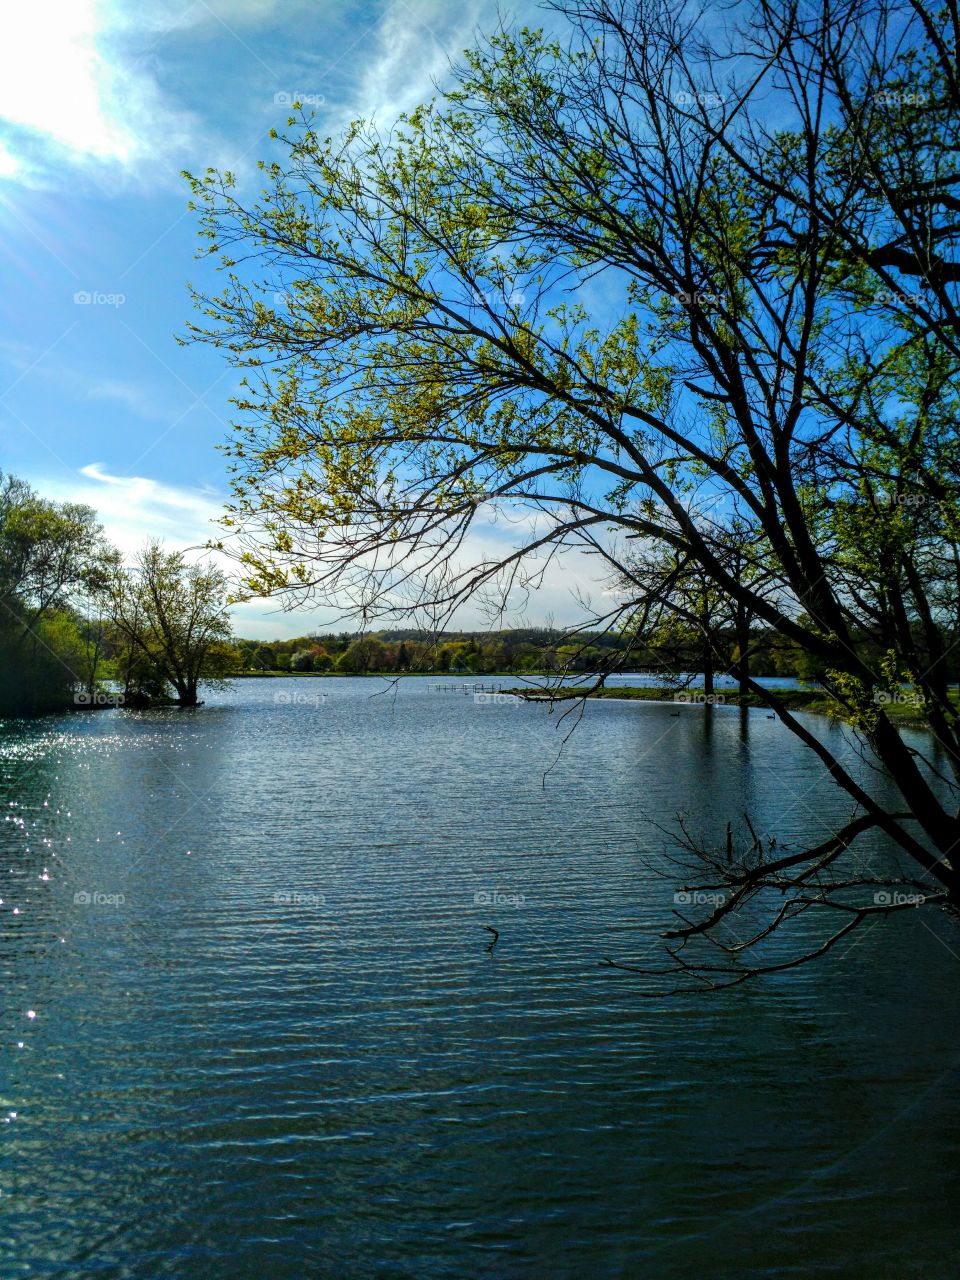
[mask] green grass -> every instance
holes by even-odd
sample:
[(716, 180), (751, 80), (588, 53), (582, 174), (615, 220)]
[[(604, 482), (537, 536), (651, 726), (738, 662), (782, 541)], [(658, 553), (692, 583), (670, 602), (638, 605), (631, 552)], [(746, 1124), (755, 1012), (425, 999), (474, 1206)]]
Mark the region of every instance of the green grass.
[[(605, 687), (585, 694), (592, 699), (629, 700), (676, 703), (680, 705), (705, 706), (696, 699), (705, 697), (703, 687), (693, 687), (680, 691), (670, 687), (624, 687)], [(847, 710), (820, 689), (812, 688), (780, 689), (774, 691), (779, 702), (790, 712), (805, 711), (847, 721), (851, 718)], [(923, 707), (905, 704), (886, 704), (887, 715), (896, 723), (921, 726), (926, 723)], [(733, 690), (720, 690), (714, 695), (717, 705), (762, 708), (768, 705), (756, 694), (741, 695)], [(545, 697), (528, 686), (503, 691), (523, 696), (530, 701)], [(583, 696), (582, 691), (566, 689), (549, 691), (557, 699), (570, 700)], [(958, 695), (955, 691), (950, 698), (958, 703)]]

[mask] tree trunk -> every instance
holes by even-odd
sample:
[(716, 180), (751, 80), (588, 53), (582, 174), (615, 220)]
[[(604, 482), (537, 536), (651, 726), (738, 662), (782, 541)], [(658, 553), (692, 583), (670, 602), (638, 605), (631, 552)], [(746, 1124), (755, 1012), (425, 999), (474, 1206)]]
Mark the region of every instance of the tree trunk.
[(702, 655), (704, 690), (705, 696), (712, 697), (714, 692), (714, 661), (713, 650), (708, 634), (704, 640)]
[(750, 656), (749, 652), (750, 640), (749, 616), (745, 607), (738, 603), (735, 616), (735, 640), (737, 651), (736, 669), (738, 681), (738, 687), (741, 698), (749, 693)]
[(184, 679), (176, 679), (175, 686), (178, 696), (178, 704), (181, 706), (190, 707), (198, 705), (197, 688), (197, 682), (195, 679), (188, 678)]

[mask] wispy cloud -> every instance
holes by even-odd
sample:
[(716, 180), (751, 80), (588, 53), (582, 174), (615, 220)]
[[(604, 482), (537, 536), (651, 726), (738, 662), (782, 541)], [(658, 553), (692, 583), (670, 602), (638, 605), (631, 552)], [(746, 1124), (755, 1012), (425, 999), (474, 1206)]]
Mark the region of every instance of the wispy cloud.
[(118, 404), (142, 418), (157, 421), (168, 421), (172, 415), (170, 410), (158, 402), (155, 396), (143, 385), (118, 379), (100, 379), (91, 386), (87, 377), (86, 399), (96, 401), (106, 401)]
[(127, 556), (131, 556), (150, 538), (162, 538), (173, 548), (182, 549), (189, 546), (201, 546), (218, 533), (215, 523), (223, 508), (223, 496), (213, 489), (171, 485), (143, 476), (124, 476), (111, 474), (102, 464), (92, 463), (81, 468), (75, 481), (66, 481), (61, 477), (35, 482), (41, 493), (59, 500), (86, 503), (96, 510), (109, 538)]
[(344, 114), (374, 117), (381, 125), (390, 126), (401, 112), (408, 111), (432, 95), (434, 84), (448, 79), (450, 65), (473, 40), (478, 22), (485, 9), (489, 15), (490, 7), (479, 0), (467, 0), (459, 4), (450, 4), (448, 0), (394, 0), (386, 8), (372, 41), (373, 51), (359, 60), (360, 74), (353, 93), (344, 106)]
[[(53, 384), (67, 392), (75, 401), (100, 402), (118, 405), (143, 420), (168, 423), (184, 414), (184, 399), (177, 388), (172, 389), (167, 385), (160, 386), (146, 380), (137, 381), (116, 377), (106, 377), (88, 368), (80, 369), (49, 362), (43, 365), (43, 378), (48, 385)], [(0, 365), (21, 374), (36, 367), (39, 351), (26, 344), (0, 339)], [(4, 386), (0, 380), (0, 392)]]

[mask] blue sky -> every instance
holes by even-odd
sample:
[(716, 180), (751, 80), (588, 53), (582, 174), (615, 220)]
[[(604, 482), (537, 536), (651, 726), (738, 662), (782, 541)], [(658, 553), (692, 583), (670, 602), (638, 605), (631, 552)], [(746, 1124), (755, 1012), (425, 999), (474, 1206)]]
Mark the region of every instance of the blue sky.
[[(478, 29), (494, 24), (498, 6), (487, 0), (221, 0), (48, 0), (8, 11), (0, 57), (0, 248), (4, 286), (0, 300), (0, 469), (25, 477), (48, 496), (86, 501), (98, 510), (109, 535), (129, 554), (148, 536), (162, 536), (170, 546), (198, 546), (211, 536), (227, 490), (225, 460), (216, 447), (229, 434), (233, 374), (215, 352), (175, 344), (190, 311), (185, 282), (202, 280), (181, 169), (227, 166), (254, 184), (256, 160), (270, 155), (269, 128), (285, 122), (291, 97), (313, 100), (320, 124), (334, 130), (360, 114), (387, 121), (424, 98)], [(300, 634), (331, 619), (331, 614), (282, 614), (273, 602), (245, 604), (234, 613), (238, 633), (259, 636)], [(570, 586), (586, 586), (592, 574), (583, 560), (552, 572), (528, 613), (530, 620), (577, 617)], [(522, 0), (507, 11), (536, 20), (534, 5)]]

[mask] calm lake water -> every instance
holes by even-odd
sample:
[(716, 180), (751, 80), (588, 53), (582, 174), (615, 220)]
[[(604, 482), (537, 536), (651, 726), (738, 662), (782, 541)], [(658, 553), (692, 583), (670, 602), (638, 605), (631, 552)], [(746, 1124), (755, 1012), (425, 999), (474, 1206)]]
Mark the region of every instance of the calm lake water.
[[(411, 678), (384, 696), (372, 679), (242, 681), (195, 712), (94, 712), (0, 726), (4, 822), (0, 827), (0, 1140), (0, 1275), (141, 1278), (427, 1277), (858, 1278), (956, 1277), (960, 1252), (960, 932), (933, 912), (907, 913), (861, 932), (823, 963), (695, 1001), (670, 999), (650, 981), (600, 966), (602, 956), (650, 964), (673, 907), (673, 888), (647, 868), (669, 842), (653, 825), (685, 809), (695, 830), (717, 834), (745, 809), (781, 840), (820, 839), (848, 810), (810, 755), (762, 711), (593, 702), (557, 759), (565, 728), (543, 707), (476, 701)], [(816, 722), (835, 741), (842, 729)]]

